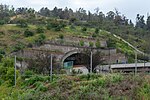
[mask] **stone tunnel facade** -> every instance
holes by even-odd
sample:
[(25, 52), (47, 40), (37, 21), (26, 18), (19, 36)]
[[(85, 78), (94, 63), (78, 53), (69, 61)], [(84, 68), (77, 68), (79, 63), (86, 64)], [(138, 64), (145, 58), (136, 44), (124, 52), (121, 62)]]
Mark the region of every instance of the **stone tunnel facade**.
[[(116, 49), (100, 49), (96, 48), (82, 47), (78, 47), (63, 45), (47, 44), (45, 44), (39, 47), (36, 47), (31, 49), (27, 49), (17, 52), (16, 55), (20, 57), (30, 58), (34, 58), (35, 55), (41, 52), (48, 52), (49, 55), (52, 54), (56, 57), (57, 62), (61, 63), (62, 65), (64, 61), (67, 57), (68, 57), (74, 54), (81, 53), (82, 51), (87, 49), (88, 50), (92, 50), (93, 54), (94, 53), (97, 51), (99, 51), (105, 55), (115, 55), (116, 57), (117, 53)], [(121, 55), (123, 60), (126, 60), (124, 56), (125, 55)], [(119, 56), (117, 59), (119, 59), (120, 55)]]

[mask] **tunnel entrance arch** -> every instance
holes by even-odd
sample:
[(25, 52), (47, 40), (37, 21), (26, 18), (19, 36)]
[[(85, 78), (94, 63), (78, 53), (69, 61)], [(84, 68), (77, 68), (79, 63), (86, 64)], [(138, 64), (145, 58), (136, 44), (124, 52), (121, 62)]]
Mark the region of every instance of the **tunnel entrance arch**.
[(90, 64), (90, 56), (85, 53), (82, 52), (77, 50), (72, 50), (74, 51), (71, 51), (65, 54), (62, 59), (62, 64), (65, 64), (63, 63), (73, 61), (73, 67), (79, 66), (77, 67), (86, 66), (84, 67), (89, 68)]

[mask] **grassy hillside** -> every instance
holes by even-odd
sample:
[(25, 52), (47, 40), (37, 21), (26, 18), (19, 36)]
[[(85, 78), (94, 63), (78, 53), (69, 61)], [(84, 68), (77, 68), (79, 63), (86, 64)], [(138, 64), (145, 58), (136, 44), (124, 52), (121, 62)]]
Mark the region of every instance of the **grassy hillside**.
[(68, 76), (64, 75), (58, 76), (53, 75), (53, 79), (52, 83), (49, 76), (34, 75), (33, 72), (31, 77), (31, 71), (29, 75), (29, 70), (28, 73), (24, 74), (29, 76), (18, 76), (17, 82), (17, 86), (15, 87), (11, 86), (10, 84), (11, 80), (9, 80), (3, 83), (1, 81), (0, 88), (0, 98), (6, 100), (35, 100), (64, 100), (93, 100), (101, 99), (106, 100), (118, 100), (122, 99), (124, 100), (128, 99), (145, 100), (149, 100), (150, 98), (150, 94), (149, 96), (150, 90), (150, 77), (145, 75), (130, 75), (112, 74), (103, 75), (99, 74), (99, 75), (94, 74), (88, 75)]
[[(68, 25), (64, 27), (59, 30), (55, 30), (55, 28), (47, 29), (47, 26), (45, 25), (41, 26), (37, 25), (28, 25), (28, 27), (24, 28), (22, 28), (18, 26), (15, 24), (6, 24), (8, 25), (4, 25), (0, 26), (0, 48), (6, 52), (7, 53), (8, 53), (20, 50), (24, 48), (30, 47), (30, 45), (33, 45), (38, 44), (39, 40), (41, 42), (41, 45), (44, 41), (53, 40), (61, 37), (61, 34), (64, 37), (68, 36), (73, 37), (71, 36), (77, 37), (92, 38), (96, 40), (105, 40), (109, 42), (108, 46), (118, 48), (116, 49), (120, 50), (125, 53), (131, 54), (132, 52), (132, 48), (128, 47), (125, 43), (120, 40), (117, 39), (110, 34), (106, 31), (98, 29), (99, 30), (96, 34), (95, 31), (97, 29), (93, 28), (86, 28), (86, 30), (83, 30), (84, 28), (85, 27), (77, 26)], [(25, 31), (28, 31), (33, 33), (33, 35), (31, 36), (25, 36)], [(44, 38), (42, 38), (42, 36), (46, 37)], [(44, 40), (40, 40), (41, 38)]]

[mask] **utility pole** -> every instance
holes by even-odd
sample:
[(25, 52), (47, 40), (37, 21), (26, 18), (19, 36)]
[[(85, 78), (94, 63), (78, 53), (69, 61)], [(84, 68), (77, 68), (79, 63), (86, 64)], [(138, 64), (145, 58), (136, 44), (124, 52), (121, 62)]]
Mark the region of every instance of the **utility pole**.
[(51, 60), (50, 65), (50, 80), (52, 83), (52, 55), (51, 53), (50, 60)]
[(110, 55), (111, 55), (110, 51), (110, 47), (109, 49), (109, 71), (111, 72), (111, 56)]
[(137, 51), (135, 49), (135, 75), (137, 72)]
[[(146, 61), (145, 63), (146, 58), (145, 53), (145, 52), (143, 53), (144, 59), (144, 68), (145, 66)], [(144, 51), (145, 51), (145, 50), (144, 49)]]
[(93, 61), (92, 63), (93, 58), (92, 60), (93, 53), (92, 55), (92, 49), (91, 51), (91, 55), (90, 59), (91, 57), (90, 61), (90, 65), (91, 69), (90, 67), (90, 73), (92, 73), (92, 65)]
[(15, 83), (14, 84), (16, 88), (16, 54), (15, 56), (15, 61), (14, 68), (15, 72), (14, 73), (14, 77)]

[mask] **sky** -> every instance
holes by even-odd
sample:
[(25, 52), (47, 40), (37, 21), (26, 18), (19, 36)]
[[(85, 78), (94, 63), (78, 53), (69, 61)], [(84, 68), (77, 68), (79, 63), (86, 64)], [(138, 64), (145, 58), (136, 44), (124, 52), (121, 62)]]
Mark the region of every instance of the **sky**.
[(0, 0), (0, 3), (9, 5), (13, 5), (15, 8), (22, 7), (29, 7), (33, 8), (38, 11), (39, 9), (43, 7), (47, 7), (52, 10), (55, 6), (61, 8), (66, 8), (64, 7), (72, 8), (74, 11), (81, 7), (85, 9), (86, 10), (91, 10), (89, 11), (94, 12), (94, 9), (98, 7), (99, 7), (100, 11), (101, 11), (106, 14), (108, 12), (112, 10), (113, 12), (115, 8), (120, 12), (126, 16), (127, 16), (128, 19), (132, 19), (134, 23), (137, 14), (145, 15), (145, 20), (147, 17), (147, 15), (150, 11), (150, 6), (149, 8), (150, 0)]

